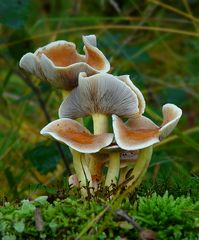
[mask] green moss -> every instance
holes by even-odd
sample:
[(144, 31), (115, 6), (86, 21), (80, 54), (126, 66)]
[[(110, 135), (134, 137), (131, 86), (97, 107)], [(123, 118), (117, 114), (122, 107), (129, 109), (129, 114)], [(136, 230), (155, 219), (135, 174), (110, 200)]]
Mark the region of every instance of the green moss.
[[(193, 239), (197, 237), (196, 228), (196, 220), (199, 216), (199, 212), (197, 210), (199, 206), (199, 202), (194, 204), (190, 197), (183, 197), (183, 196), (175, 198), (171, 195), (169, 196), (167, 191), (162, 197), (154, 193), (151, 198), (143, 197), (139, 198), (137, 210), (137, 219), (141, 222), (142, 226), (153, 230), (157, 233), (158, 239)], [(195, 211), (195, 216), (193, 215)]]
[[(0, 209), (0, 235), (2, 239), (33, 239), (37, 238), (44, 239), (79, 239), (105, 239), (120, 239), (125, 236), (128, 239), (138, 238), (138, 234), (132, 226), (123, 219), (119, 219), (115, 217), (115, 205), (110, 202), (87, 200), (80, 199), (74, 196), (69, 197), (63, 200), (58, 199), (49, 204), (47, 197), (42, 196), (32, 201), (24, 200), (19, 204), (15, 205), (10, 203), (5, 203)], [(197, 239), (198, 235), (196, 231), (198, 224), (199, 215), (198, 215), (199, 202), (194, 202), (188, 197), (181, 197), (175, 198), (166, 192), (162, 197), (154, 193), (151, 197), (139, 197), (135, 203), (127, 199), (121, 203), (120, 208), (127, 212), (129, 216), (134, 217), (141, 227), (153, 230), (156, 234), (158, 239)]]

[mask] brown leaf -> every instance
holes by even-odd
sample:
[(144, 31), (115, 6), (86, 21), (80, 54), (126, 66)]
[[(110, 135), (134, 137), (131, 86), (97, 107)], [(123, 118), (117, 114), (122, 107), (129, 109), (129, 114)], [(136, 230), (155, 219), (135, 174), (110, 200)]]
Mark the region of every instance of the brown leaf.
[(142, 230), (139, 235), (140, 237), (140, 239), (145, 240), (156, 240), (156, 238), (155, 234), (152, 230), (148, 229), (144, 229), (146, 230)]

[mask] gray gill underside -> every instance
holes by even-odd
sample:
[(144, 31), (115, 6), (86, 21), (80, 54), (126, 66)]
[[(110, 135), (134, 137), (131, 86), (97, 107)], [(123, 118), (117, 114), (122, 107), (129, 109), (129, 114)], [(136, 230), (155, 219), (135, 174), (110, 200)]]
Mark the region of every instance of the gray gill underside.
[(76, 118), (94, 114), (95, 113), (99, 113), (108, 115), (115, 114), (122, 117), (131, 117), (139, 112), (138, 105), (138, 100), (136, 94), (124, 83), (109, 74), (97, 74), (90, 77), (85, 77), (81, 75), (79, 79), (79, 84), (63, 102), (60, 107), (59, 111), (59, 115), (61, 118), (65, 117), (74, 119)]

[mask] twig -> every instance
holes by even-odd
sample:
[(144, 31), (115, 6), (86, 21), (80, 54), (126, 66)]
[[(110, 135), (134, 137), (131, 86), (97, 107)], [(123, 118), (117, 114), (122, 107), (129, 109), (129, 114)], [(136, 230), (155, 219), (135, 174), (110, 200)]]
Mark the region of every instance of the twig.
[[(20, 69), (16, 69), (16, 74), (23, 79), (26, 84), (30, 87), (35, 94), (35, 96), (36, 96), (41, 109), (42, 110), (47, 121), (47, 122), (51, 122), (51, 119), (46, 107), (45, 101), (43, 99), (41, 95), (41, 92), (39, 88), (35, 86), (31, 78), (21, 70)], [(70, 168), (69, 168), (67, 159), (61, 146), (59, 142), (55, 142), (55, 144), (63, 161), (68, 174), (71, 175), (71, 173)]]
[(130, 217), (128, 214), (128, 213), (121, 209), (117, 209), (115, 213), (116, 217), (120, 217), (118, 218), (126, 220), (129, 223), (138, 231), (139, 231), (139, 238), (142, 240), (154, 240), (156, 239), (155, 234), (152, 230), (148, 229), (142, 229), (140, 225), (133, 219), (135, 218)]
[(136, 230), (141, 231), (142, 231), (142, 229), (139, 224), (135, 222), (134, 218), (130, 217), (128, 214), (128, 213), (121, 209), (117, 209), (119, 210), (116, 210), (115, 214), (117, 217), (125, 219), (125, 220), (133, 226)]

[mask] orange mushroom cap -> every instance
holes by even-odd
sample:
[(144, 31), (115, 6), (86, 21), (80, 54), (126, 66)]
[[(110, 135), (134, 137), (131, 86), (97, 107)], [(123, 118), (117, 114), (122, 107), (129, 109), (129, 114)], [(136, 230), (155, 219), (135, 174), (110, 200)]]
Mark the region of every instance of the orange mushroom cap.
[(81, 55), (77, 52), (76, 47), (74, 43), (61, 40), (53, 42), (45, 46), (38, 49), (33, 53), (28, 53), (23, 56), (20, 61), (19, 66), (25, 70), (37, 76), (37, 77), (50, 83), (55, 87), (61, 89), (70, 90), (77, 86), (78, 82), (78, 76), (80, 72), (85, 72), (90, 75), (101, 72), (108, 72), (110, 69), (110, 65), (108, 61), (102, 52), (97, 48), (96, 43), (96, 35), (89, 35), (87, 36), (83, 36), (84, 48), (85, 55)]
[(42, 129), (40, 133), (43, 135), (51, 136), (57, 140), (66, 144), (70, 147), (74, 149), (79, 152), (86, 153), (95, 153), (97, 152), (104, 147), (109, 145), (112, 142), (113, 138), (113, 134), (111, 133), (106, 133), (98, 135), (94, 135), (87, 129), (81, 125), (81, 124), (74, 120), (66, 118), (62, 118), (51, 122)]
[(116, 142), (120, 148), (127, 150), (137, 150), (145, 148), (154, 144), (158, 142), (163, 138), (169, 135), (173, 130), (176, 126), (182, 114), (182, 110), (173, 104), (165, 104), (162, 109), (163, 113), (163, 123), (160, 128), (148, 118), (143, 116), (139, 116), (138, 118), (133, 118), (129, 119), (127, 123), (124, 123), (118, 116), (114, 115), (112, 116), (113, 120), (113, 129)]

